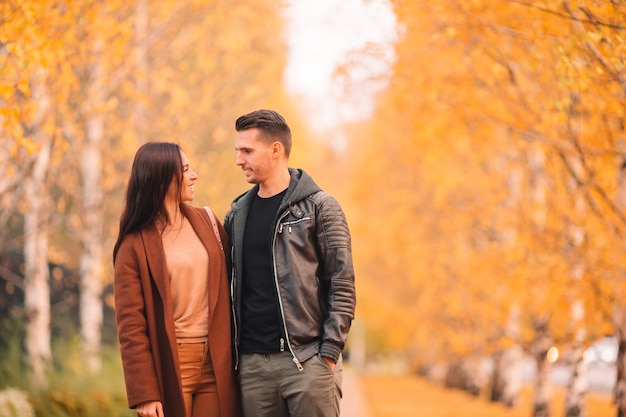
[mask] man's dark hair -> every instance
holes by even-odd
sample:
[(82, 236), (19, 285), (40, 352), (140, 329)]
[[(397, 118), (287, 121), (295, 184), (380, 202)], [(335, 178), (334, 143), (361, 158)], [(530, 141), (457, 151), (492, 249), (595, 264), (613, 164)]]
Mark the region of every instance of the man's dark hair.
[(276, 111), (264, 109), (260, 109), (241, 116), (235, 121), (235, 128), (237, 132), (255, 128), (259, 129), (261, 133), (261, 139), (265, 142), (269, 144), (275, 141), (279, 141), (283, 146), (285, 150), (285, 155), (289, 158), (292, 144), (292, 140), (291, 131), (285, 119)]

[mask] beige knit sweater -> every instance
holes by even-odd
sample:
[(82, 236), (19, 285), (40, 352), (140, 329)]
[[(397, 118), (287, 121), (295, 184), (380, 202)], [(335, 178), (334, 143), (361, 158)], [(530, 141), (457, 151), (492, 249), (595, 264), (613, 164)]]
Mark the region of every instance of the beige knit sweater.
[(187, 219), (183, 217), (182, 225), (178, 228), (169, 228), (164, 231), (162, 237), (170, 283), (173, 305), (176, 336), (178, 342), (194, 343), (206, 341), (208, 336), (208, 282), (209, 260), (208, 253)]

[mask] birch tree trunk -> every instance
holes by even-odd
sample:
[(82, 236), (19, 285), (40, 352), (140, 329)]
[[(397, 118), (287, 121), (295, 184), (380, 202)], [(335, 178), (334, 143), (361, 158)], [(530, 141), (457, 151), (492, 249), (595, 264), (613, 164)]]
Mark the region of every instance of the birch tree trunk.
[(616, 305), (613, 312), (613, 319), (616, 330), (616, 337), (618, 341), (618, 353), (616, 361), (617, 374), (614, 392), (614, 399), (617, 409), (617, 417), (626, 417), (626, 309)]
[(101, 55), (102, 42), (98, 40), (95, 47), (96, 59), (90, 71), (91, 81), (88, 92), (86, 119), (86, 133), (81, 158), (81, 163), (83, 183), (83, 211), (82, 250), (80, 262), (80, 315), (82, 350), (88, 369), (92, 372), (98, 372), (101, 368), (101, 331), (103, 320), (103, 309), (102, 294), (103, 290), (102, 261), (103, 194), (101, 177), (102, 173), (101, 148), (104, 135), (104, 116), (100, 107), (104, 103), (103, 96), (102, 68), (99, 60)]
[(444, 378), (444, 386), (447, 388), (459, 389), (464, 391), (473, 396), (479, 396), (484, 385), (483, 373), (481, 371), (481, 359), (477, 356), (461, 357), (449, 365)]
[(552, 386), (550, 378), (551, 365), (547, 358), (547, 354), (553, 343), (549, 331), (547, 318), (535, 322), (534, 327), (536, 336), (534, 341), (532, 350), (537, 367), (537, 376), (534, 394), (533, 409), (532, 417), (549, 417), (551, 414), (550, 403), (552, 392)]
[[(573, 218), (568, 231), (570, 244), (566, 255), (571, 266), (570, 278), (572, 282), (571, 288), (573, 288), (571, 313), (574, 338), (571, 359), (572, 372), (566, 395), (565, 417), (586, 417), (586, 399), (588, 388), (587, 365), (583, 359), (586, 338), (585, 317), (584, 305), (578, 292), (584, 277), (585, 267), (581, 260), (581, 253), (585, 238), (585, 229), (579, 224), (585, 213), (586, 202), (581, 190), (580, 180), (583, 176), (583, 169), (581, 161), (582, 156), (575, 155), (564, 158), (574, 176), (568, 180), (568, 189), (574, 196), (574, 205)], [(578, 107), (580, 103), (580, 96), (572, 94), (570, 108), (568, 112), (568, 134), (572, 142), (576, 143), (580, 134), (580, 117)]]
[(519, 401), (519, 395), (521, 388), (520, 369), (523, 352), (518, 342), (519, 338), (519, 306), (513, 305), (510, 310), (508, 323), (505, 330), (508, 338), (514, 342), (511, 346), (498, 352), (494, 356), (494, 366), (492, 380), (492, 386), (490, 400), (496, 402), (500, 402), (509, 407), (514, 407), (518, 405)]
[[(500, 402), (511, 408), (518, 405), (521, 386), (520, 368), (523, 352), (519, 343), (520, 337), (520, 305), (516, 299), (512, 298), (507, 320), (504, 330), (504, 337), (511, 342), (508, 347), (497, 352), (493, 356), (494, 365), (492, 375), (492, 384), (490, 396), (490, 400), (494, 402)], [(517, 150), (509, 144), (509, 152), (502, 159), (503, 169), (507, 174), (507, 185), (509, 192), (505, 207), (506, 211), (517, 206), (522, 198), (522, 184), (523, 176), (520, 168), (515, 165)], [(505, 226), (499, 232), (499, 240), (502, 247), (506, 248), (514, 244), (518, 238), (516, 228), (509, 226)], [(503, 131), (502, 138), (508, 138), (507, 133)]]
[[(613, 308), (613, 320), (615, 328), (615, 333), (618, 343), (618, 354), (616, 362), (617, 374), (614, 392), (614, 401), (617, 406), (617, 417), (626, 417), (626, 309), (620, 297), (616, 297), (615, 304)], [(626, 139), (623, 138), (617, 141), (616, 146), (619, 152), (617, 175), (617, 182), (616, 203), (619, 209), (626, 210)], [(623, 247), (618, 250), (623, 251)], [(625, 279), (622, 275), (621, 280)]]
[[(572, 374), (567, 388), (565, 417), (587, 417), (586, 400), (588, 389), (588, 380), (587, 365), (584, 360), (584, 356), (586, 332), (584, 327), (579, 326), (577, 330), (572, 351)], [(573, 322), (581, 323), (577, 319), (584, 315), (584, 308), (581, 301), (577, 300), (572, 307)]]
[(40, 147), (35, 157), (32, 172), (24, 178), (24, 197), (27, 207), (24, 218), (24, 237), (25, 279), (24, 288), (25, 298), (24, 303), (26, 318), (26, 349), (29, 363), (32, 369), (32, 381), (34, 386), (42, 388), (47, 385), (46, 371), (51, 361), (50, 324), (50, 298), (48, 253), (47, 207), (47, 190), (45, 184), (45, 180), (50, 161), (52, 139), (42, 128), (43, 121), (47, 116), (50, 99), (43, 83), (43, 74), (38, 74), (37, 79), (33, 80), (33, 99), (39, 104), (38, 113), (35, 121), (33, 138)]
[(148, 81), (149, 77), (148, 54), (148, 37), (149, 5), (147, 0), (137, 0), (135, 10), (135, 38), (136, 58), (135, 87), (138, 99), (134, 103), (134, 126), (137, 145), (144, 143), (148, 134), (147, 123), (147, 112), (144, 100), (147, 100), (148, 94)]
[(49, 159), (49, 144), (45, 144), (37, 155), (34, 171), (30, 178), (25, 180), (25, 200), (28, 207), (24, 219), (25, 239), (24, 246), (25, 268), (24, 300), (27, 323), (26, 332), (26, 348), (29, 362), (33, 372), (33, 381), (38, 387), (47, 385), (45, 372), (51, 359), (50, 334), (50, 299), (49, 274), (47, 254), (48, 248), (48, 239), (44, 216), (45, 205), (44, 201), (45, 189), (43, 182)]
[[(531, 349), (534, 358), (537, 371), (537, 376), (535, 380), (532, 417), (548, 417), (551, 413), (550, 402), (552, 395), (552, 384), (550, 378), (552, 365), (548, 360), (547, 354), (553, 343), (549, 327), (549, 315), (533, 317), (533, 327), (535, 335)], [(545, 151), (538, 145), (532, 145), (529, 151), (530, 187), (531, 198), (533, 203), (533, 222), (539, 234), (545, 232), (547, 183), (545, 171)]]
[(349, 353), (351, 366), (359, 373), (364, 373), (366, 369), (366, 357), (367, 353), (366, 334), (366, 329), (362, 322), (355, 321), (351, 329), (351, 340)]

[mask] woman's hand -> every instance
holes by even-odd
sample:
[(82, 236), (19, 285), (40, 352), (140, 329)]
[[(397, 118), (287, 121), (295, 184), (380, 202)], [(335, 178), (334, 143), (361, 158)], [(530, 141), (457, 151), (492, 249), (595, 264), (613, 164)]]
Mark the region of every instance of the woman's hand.
[(164, 417), (162, 402), (158, 401), (149, 401), (139, 404), (136, 409), (137, 413), (140, 417)]

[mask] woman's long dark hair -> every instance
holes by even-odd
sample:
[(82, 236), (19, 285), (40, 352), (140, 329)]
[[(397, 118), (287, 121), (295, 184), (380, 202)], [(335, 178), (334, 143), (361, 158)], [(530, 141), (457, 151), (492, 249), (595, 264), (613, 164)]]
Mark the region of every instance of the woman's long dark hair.
[(119, 234), (113, 250), (113, 259), (114, 263), (120, 246), (124, 238), (128, 235), (139, 231), (153, 224), (158, 217), (162, 217), (166, 222), (170, 222), (164, 203), (169, 188), (173, 178), (177, 179), (173, 183), (177, 186), (176, 195), (180, 195), (183, 171), (181, 149), (178, 144), (166, 142), (151, 142), (143, 145), (138, 149), (133, 162), (126, 197), (126, 204), (121, 216)]

